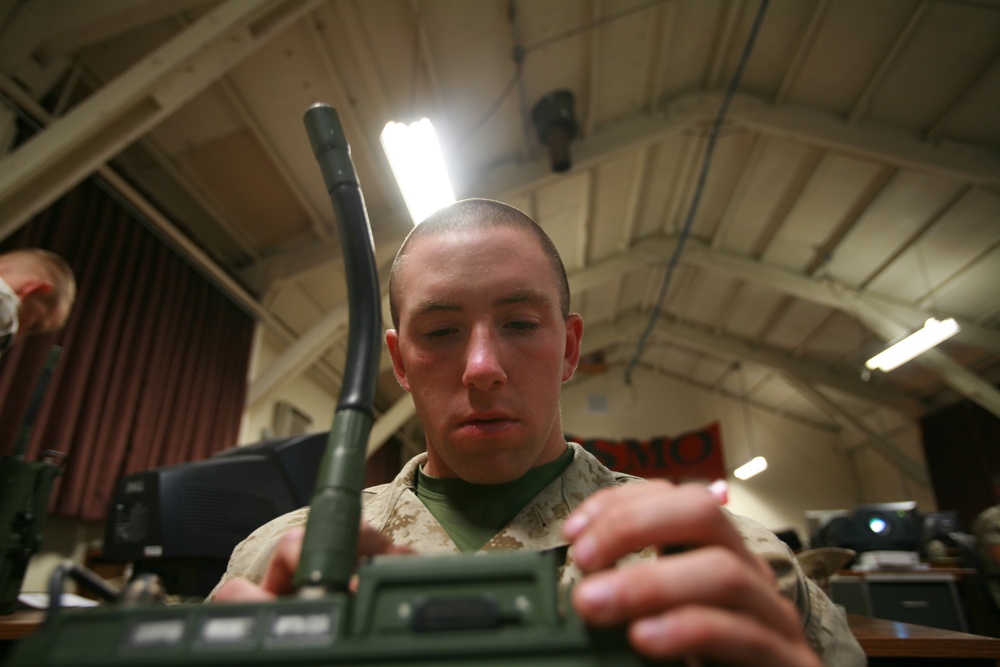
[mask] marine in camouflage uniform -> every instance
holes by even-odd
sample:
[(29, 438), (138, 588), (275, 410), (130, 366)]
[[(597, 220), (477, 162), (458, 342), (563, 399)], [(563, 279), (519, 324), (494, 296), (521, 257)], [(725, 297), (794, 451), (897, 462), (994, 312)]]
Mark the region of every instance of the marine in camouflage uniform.
[[(803, 620), (806, 638), (828, 667), (865, 665), (865, 657), (843, 618), (826, 595), (804, 575), (790, 550), (772, 533), (753, 521), (727, 513), (751, 550), (766, 560), (775, 572), (780, 591), (794, 602)], [(541, 491), (513, 520), (482, 547), (481, 551), (502, 551), (526, 548), (540, 550), (566, 546), (567, 542), (561, 532), (561, 524), (584, 499), (599, 489), (642, 481), (637, 477), (611, 471), (576, 443), (570, 443), (573, 453), (572, 463), (560, 476)], [(422, 554), (453, 554), (460, 551), (446, 531), (417, 497), (414, 491), (418, 470), (426, 460), (426, 454), (421, 454), (408, 462), (392, 482), (363, 491), (363, 518), (397, 545), (410, 547)], [(291, 527), (306, 524), (309, 508), (302, 508), (271, 521), (255, 531), (234, 550), (228, 568), (219, 585), (231, 578), (242, 577), (256, 584), (262, 580), (278, 538)], [(583, 573), (574, 565), (571, 548), (560, 576), (563, 585), (579, 580)], [(622, 560), (620, 564), (656, 556), (656, 550), (649, 548)]]

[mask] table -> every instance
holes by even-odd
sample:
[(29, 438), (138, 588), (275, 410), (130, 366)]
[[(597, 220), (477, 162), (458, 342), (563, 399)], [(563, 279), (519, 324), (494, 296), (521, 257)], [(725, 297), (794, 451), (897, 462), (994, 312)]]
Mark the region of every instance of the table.
[(965, 605), (959, 591), (958, 585), (962, 575), (954, 570), (933, 569), (920, 571), (890, 571), (839, 573), (829, 577), (830, 596), (835, 603), (842, 605), (851, 613), (961, 632), (969, 632), (970, 628), (966, 618)]
[(1000, 667), (1000, 639), (863, 616), (855, 614), (847, 614), (848, 623), (852, 632), (858, 640), (869, 659), (869, 666), (912, 664), (913, 658), (924, 658), (920, 665), (953, 665), (959, 662), (963, 665), (988, 665), (992, 667)]
[(36, 610), (24, 610), (5, 615), (0, 615), (0, 666), (5, 664), (10, 653), (17, 640), (28, 636), (36, 632), (41, 625), (45, 612)]
[(0, 641), (7, 641), (19, 639), (34, 633), (41, 624), (44, 616), (45, 611), (33, 610), (22, 610), (6, 615), (0, 616)]

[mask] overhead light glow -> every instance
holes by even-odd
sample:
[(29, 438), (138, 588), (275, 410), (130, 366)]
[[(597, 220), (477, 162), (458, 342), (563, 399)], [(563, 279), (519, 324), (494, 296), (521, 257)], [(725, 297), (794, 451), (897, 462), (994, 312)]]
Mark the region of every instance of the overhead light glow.
[(752, 459), (735, 470), (733, 474), (739, 479), (746, 480), (766, 470), (768, 466), (766, 459), (762, 456), (757, 456)]
[(381, 141), (406, 204), (415, 225), (420, 223), (432, 213), (456, 201), (433, 126), (429, 119), (423, 118), (407, 126), (402, 123), (389, 121), (381, 132)]
[(880, 369), (885, 372), (892, 370), (959, 332), (960, 328), (956, 321), (952, 317), (941, 321), (930, 317), (921, 329), (904, 338), (870, 359), (865, 364), (868, 369)]

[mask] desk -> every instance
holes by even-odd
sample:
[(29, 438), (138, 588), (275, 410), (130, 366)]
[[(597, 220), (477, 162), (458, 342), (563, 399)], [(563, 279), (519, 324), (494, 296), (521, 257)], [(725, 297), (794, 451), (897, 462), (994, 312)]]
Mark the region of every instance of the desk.
[(0, 615), (0, 665), (4, 665), (11, 651), (17, 640), (35, 633), (41, 625), (45, 612), (34, 610), (25, 610), (6, 615)]
[(855, 572), (848, 574), (837, 574), (830, 577), (830, 597), (836, 603), (844, 606), (849, 613), (968, 633), (969, 628), (965, 616), (964, 606), (957, 585), (960, 574), (939, 570), (906, 572)]
[(0, 615), (0, 641), (7, 641), (19, 639), (34, 633), (42, 623), (45, 612), (34, 610), (23, 610), (7, 615)]
[(848, 625), (869, 658), (869, 666), (913, 664), (913, 658), (922, 658), (921, 665), (978, 665), (1000, 667), (1000, 639), (969, 634), (852, 614), (848, 614)]

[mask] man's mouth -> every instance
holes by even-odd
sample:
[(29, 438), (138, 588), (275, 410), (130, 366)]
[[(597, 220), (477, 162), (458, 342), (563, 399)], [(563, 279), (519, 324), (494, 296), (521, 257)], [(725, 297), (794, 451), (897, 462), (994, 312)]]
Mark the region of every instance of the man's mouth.
[(461, 429), (487, 434), (496, 433), (511, 427), (515, 422), (513, 418), (507, 415), (498, 415), (485, 415), (473, 417), (462, 421), (460, 425)]

